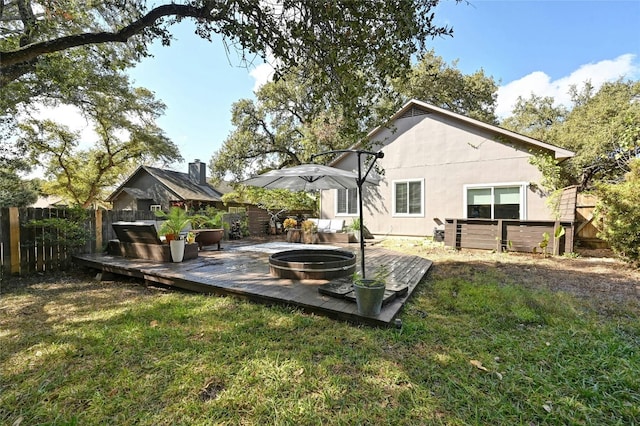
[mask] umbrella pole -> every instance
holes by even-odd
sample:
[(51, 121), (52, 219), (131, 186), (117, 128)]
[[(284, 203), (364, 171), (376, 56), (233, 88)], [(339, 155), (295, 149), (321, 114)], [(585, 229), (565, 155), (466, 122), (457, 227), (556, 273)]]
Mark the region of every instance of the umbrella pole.
[[(375, 152), (360, 150), (347, 149), (343, 150), (336, 150), (328, 151), (310, 156), (312, 160), (318, 156), (335, 153), (357, 153), (358, 171), (358, 175), (357, 186), (359, 198), (359, 209), (360, 231), (360, 245), (361, 267), (362, 278), (364, 279), (366, 274), (365, 269), (364, 240), (363, 209), (363, 185), (368, 175), (373, 168), (377, 159), (385, 157), (382, 151)], [(362, 154), (370, 155), (374, 157), (363, 178), (362, 174), (361, 157)]]
[(357, 184), (358, 188), (359, 208), (359, 214), (360, 236), (359, 240), (360, 248), (361, 266), (361, 270), (362, 278), (365, 279), (366, 278), (365, 267), (364, 235), (363, 228), (363, 185), (360, 156), (362, 154), (359, 152), (357, 153), (358, 159), (358, 180)]

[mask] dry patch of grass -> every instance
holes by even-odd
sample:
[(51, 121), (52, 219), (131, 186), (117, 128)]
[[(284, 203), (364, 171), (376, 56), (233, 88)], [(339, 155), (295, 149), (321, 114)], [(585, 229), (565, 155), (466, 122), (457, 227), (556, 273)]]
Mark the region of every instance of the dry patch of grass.
[(457, 276), (471, 278), (478, 273), (490, 273), (499, 276), (501, 282), (526, 288), (556, 292), (564, 292), (581, 298), (604, 310), (623, 304), (640, 309), (640, 271), (612, 257), (610, 252), (603, 250), (582, 250), (575, 256), (544, 257), (540, 254), (514, 253), (500, 253), (478, 250), (466, 250), (456, 251), (427, 239), (387, 238), (376, 242), (379, 246), (428, 258), (434, 262), (434, 276)]

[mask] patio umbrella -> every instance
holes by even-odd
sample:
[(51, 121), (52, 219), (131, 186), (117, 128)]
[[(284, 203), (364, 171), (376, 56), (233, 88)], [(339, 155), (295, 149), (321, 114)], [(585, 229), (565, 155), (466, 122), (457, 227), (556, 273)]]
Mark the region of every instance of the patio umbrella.
[[(309, 191), (329, 189), (343, 189), (358, 188), (358, 173), (317, 164), (303, 164), (297, 166), (281, 169), (273, 170), (246, 180), (240, 183), (247, 185), (261, 187), (267, 189), (287, 189), (293, 191)], [(362, 184), (367, 185), (378, 185), (379, 178), (367, 177)]]
[[(365, 278), (365, 260), (363, 230), (363, 210), (362, 201), (363, 197), (362, 190), (365, 185), (378, 185), (380, 178), (368, 176), (374, 165), (375, 160), (384, 156), (382, 152), (372, 152), (360, 150), (336, 150), (318, 154), (314, 156), (336, 153), (353, 152), (357, 154), (358, 168), (358, 173), (316, 164), (304, 164), (289, 168), (274, 170), (241, 182), (246, 185), (262, 187), (268, 189), (288, 189), (294, 191), (307, 191), (329, 189), (346, 189), (357, 188), (359, 195), (359, 215), (361, 227), (360, 249), (362, 278)], [(361, 157), (363, 155), (370, 155), (375, 158), (363, 175)]]

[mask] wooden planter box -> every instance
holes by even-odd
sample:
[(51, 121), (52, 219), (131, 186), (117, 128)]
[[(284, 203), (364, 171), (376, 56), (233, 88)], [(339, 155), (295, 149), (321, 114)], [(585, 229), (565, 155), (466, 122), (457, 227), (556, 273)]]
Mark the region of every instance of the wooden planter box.
[[(171, 262), (171, 256), (169, 244), (163, 244), (158, 235), (154, 224), (139, 222), (117, 222), (112, 225), (118, 239), (109, 241), (107, 248), (109, 254), (127, 257), (167, 262)], [(185, 252), (183, 260), (193, 259), (198, 257), (198, 245), (194, 243), (185, 245)]]
[[(169, 244), (156, 244), (136, 243), (122, 242), (118, 240), (109, 240), (107, 253), (125, 257), (151, 260), (163, 262), (172, 262)], [(198, 258), (198, 243), (185, 244), (185, 251), (183, 261)]]

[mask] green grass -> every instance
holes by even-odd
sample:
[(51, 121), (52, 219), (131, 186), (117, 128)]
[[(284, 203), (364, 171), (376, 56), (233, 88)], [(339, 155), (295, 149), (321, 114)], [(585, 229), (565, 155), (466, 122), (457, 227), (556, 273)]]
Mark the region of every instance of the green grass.
[(436, 267), (402, 312), (402, 330), (360, 327), (308, 314), (292, 308), (259, 305), (235, 299), (146, 289), (134, 281), (99, 283), (77, 275), (6, 289), (0, 302), (0, 424), (23, 424), (249, 425), (375, 425), (464, 424), (493, 425), (640, 424), (640, 318), (636, 308), (622, 306), (604, 314), (583, 301), (564, 294), (520, 288), (492, 268), (454, 276), (439, 274)]

